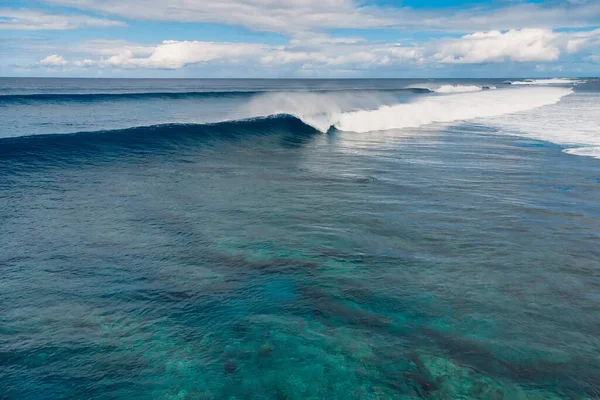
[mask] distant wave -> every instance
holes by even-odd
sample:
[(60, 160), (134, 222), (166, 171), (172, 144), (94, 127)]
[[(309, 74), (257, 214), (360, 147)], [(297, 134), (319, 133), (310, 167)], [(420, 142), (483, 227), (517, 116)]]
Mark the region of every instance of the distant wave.
[(43, 93), (29, 94), (16, 94), (0, 95), (0, 103), (5, 102), (51, 101), (76, 102), (107, 101), (118, 100), (143, 99), (158, 98), (173, 99), (177, 99), (199, 97), (224, 97), (247, 96), (259, 93), (255, 91), (234, 91), (212, 92), (147, 92), (125, 93), (59, 93), (47, 94)]
[(550, 79), (529, 79), (514, 81), (505, 81), (504, 84), (517, 85), (564, 85), (581, 83), (581, 80), (565, 78), (554, 78)]
[(0, 103), (29, 102), (45, 101), (50, 102), (84, 102), (107, 101), (119, 101), (153, 99), (175, 99), (198, 98), (213, 98), (246, 97), (269, 93), (338, 93), (345, 92), (354, 93), (358, 92), (411, 93), (415, 94), (430, 93), (431, 90), (424, 88), (401, 88), (397, 89), (383, 89), (366, 90), (362, 89), (326, 90), (319, 90), (303, 91), (299, 90), (281, 91), (203, 91), (171, 92), (132, 92), (110, 93), (56, 93), (10, 94), (0, 95)]

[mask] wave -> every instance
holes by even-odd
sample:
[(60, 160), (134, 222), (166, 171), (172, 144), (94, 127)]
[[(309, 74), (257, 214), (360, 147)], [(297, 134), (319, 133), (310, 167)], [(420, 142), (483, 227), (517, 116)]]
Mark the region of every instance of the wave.
[[(0, 159), (5, 161), (11, 159), (27, 159), (26, 165), (42, 164), (59, 159), (76, 157), (84, 164), (96, 156), (113, 157), (117, 154), (126, 154), (130, 156), (145, 155), (151, 151), (156, 154), (167, 153), (200, 143), (212, 143), (217, 140), (235, 140), (250, 136), (271, 135), (276, 134), (280, 135), (286, 146), (297, 146), (318, 132), (295, 117), (288, 115), (274, 115), (269, 117), (205, 124), (165, 124), (133, 127), (122, 129), (64, 134), (50, 134), (1, 138)], [(15, 166), (8, 163), (0, 164), (0, 172), (4, 166), (11, 168)]]
[(332, 124), (335, 128), (343, 131), (364, 132), (417, 127), (433, 123), (444, 123), (479, 118), (496, 116), (529, 110), (556, 103), (563, 97), (573, 92), (571, 88), (553, 87), (530, 87), (511, 90), (490, 90), (473, 93), (464, 93), (424, 98), (411, 103), (380, 107), (376, 110), (365, 110), (340, 114)]
[[(344, 92), (355, 93), (363, 90), (357, 89), (349, 89), (337, 90), (326, 89), (306, 91), (299, 90), (283, 91), (267, 91), (263, 90), (249, 91), (198, 91), (176, 92), (128, 92), (106, 93), (43, 93), (21, 94), (8, 94), (0, 95), (0, 103), (31, 102), (90, 102), (138, 100), (151, 99), (177, 99), (200, 98), (216, 98), (249, 97), (262, 94), (271, 93), (342, 93)], [(433, 92), (429, 89), (425, 88), (402, 88), (398, 89), (375, 89), (371, 92), (407, 93), (420, 94)]]
[(265, 93), (255, 97), (231, 114), (232, 119), (263, 117), (284, 114), (293, 116), (301, 120), (308, 125), (322, 132), (327, 132), (340, 116), (347, 112), (362, 110), (374, 110), (386, 105), (398, 104), (399, 98), (392, 93), (384, 92), (362, 91), (358, 97), (356, 93), (344, 92), (333, 93), (299, 92)]
[[(297, 132), (326, 132), (332, 129), (355, 132), (365, 132), (418, 127), (435, 123), (446, 123), (481, 118), (488, 120), (504, 115), (517, 113), (516, 117), (511, 116), (507, 121), (518, 120), (520, 112), (527, 111), (556, 103), (572, 92), (571, 88), (551, 86), (537, 87), (524, 87), (496, 90), (480, 90), (476, 92), (451, 93), (438, 96), (406, 97), (407, 103), (400, 103), (397, 96), (380, 92), (361, 92), (360, 97), (353, 93), (318, 93), (312, 92), (260, 93), (253, 97), (223, 121), (197, 124), (167, 124), (74, 134), (29, 136), (25, 141), (30, 145), (37, 143), (37, 139), (28, 140), (34, 137), (45, 137), (42, 147), (46, 147), (49, 141), (60, 141), (59, 137), (71, 137), (66, 142), (83, 144), (89, 138), (103, 137), (102, 142), (129, 147), (143, 146), (155, 142), (195, 140), (199, 137), (229, 136), (241, 134), (283, 132), (293, 135)], [(19, 138), (2, 139), (3, 149), (13, 140), (20, 144)], [(581, 150), (573, 151), (590, 152), (580, 145)], [(597, 143), (581, 142), (593, 146)], [(72, 139), (80, 136), (86, 139)], [(47, 139), (52, 136), (58, 139)], [(95, 138), (92, 143), (99, 142)]]
[(502, 83), (513, 85), (571, 85), (581, 83), (582, 81), (577, 79), (563, 78), (553, 78), (549, 79), (528, 79), (517, 81), (506, 81)]
[(59, 93), (47, 94), (43, 93), (27, 94), (14, 94), (0, 95), (0, 103), (5, 102), (51, 101), (72, 102), (84, 102), (122, 100), (158, 98), (171, 99), (179, 99), (200, 97), (226, 97), (247, 96), (256, 94), (256, 91), (224, 91), (222, 92), (139, 92), (117, 93)]
[(483, 90), (483, 87), (479, 86), (471, 85), (443, 85), (438, 88), (433, 90), (434, 92), (439, 93), (445, 94), (454, 93), (460, 93), (477, 92)]

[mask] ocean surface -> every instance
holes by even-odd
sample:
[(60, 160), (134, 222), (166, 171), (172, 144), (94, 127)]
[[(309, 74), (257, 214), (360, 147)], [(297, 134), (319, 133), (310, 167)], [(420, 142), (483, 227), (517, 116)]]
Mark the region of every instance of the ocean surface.
[(596, 79), (493, 80), (161, 80), (1, 78), (0, 83), (0, 399), (590, 399), (600, 399), (600, 81)]

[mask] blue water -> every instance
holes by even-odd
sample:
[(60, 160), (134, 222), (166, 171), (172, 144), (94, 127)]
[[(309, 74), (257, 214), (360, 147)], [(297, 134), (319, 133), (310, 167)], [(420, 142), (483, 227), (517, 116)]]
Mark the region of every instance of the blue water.
[[(506, 132), (484, 119), (361, 134), (330, 129), (324, 134), (292, 115), (252, 116), (246, 104), (271, 93), (311, 94), (344, 108), (371, 108), (440, 94), (425, 89), (439, 84), (499, 86), (497, 90), (520, 90), (502, 86), (502, 80), (448, 82), (393, 80), (273, 81), (0, 79), (0, 398), (17, 399), (591, 399), (600, 396), (600, 159), (566, 154), (562, 145), (530, 138), (524, 132)], [(598, 82), (575, 85), (574, 92), (552, 108), (578, 101), (598, 101)], [(531, 110), (531, 122), (543, 109)]]

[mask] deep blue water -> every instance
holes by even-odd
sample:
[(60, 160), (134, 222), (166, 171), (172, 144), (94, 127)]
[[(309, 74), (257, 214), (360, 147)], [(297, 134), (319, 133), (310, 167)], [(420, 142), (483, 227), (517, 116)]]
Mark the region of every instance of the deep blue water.
[[(528, 124), (511, 133), (484, 118), (382, 132), (354, 133), (330, 128), (325, 134), (291, 115), (262, 116), (257, 108), (289, 102), (312, 111), (332, 104), (342, 112), (455, 94), (434, 93), (442, 84), (498, 86), (497, 92), (522, 93), (499, 80), (475, 81), (340, 80), (336, 81), (100, 80), (0, 79), (0, 398), (17, 399), (571, 399), (600, 399), (600, 159), (566, 154), (563, 146), (529, 137), (525, 131), (545, 112), (543, 107), (523, 114)], [(599, 100), (598, 81), (581, 83), (551, 111)]]

